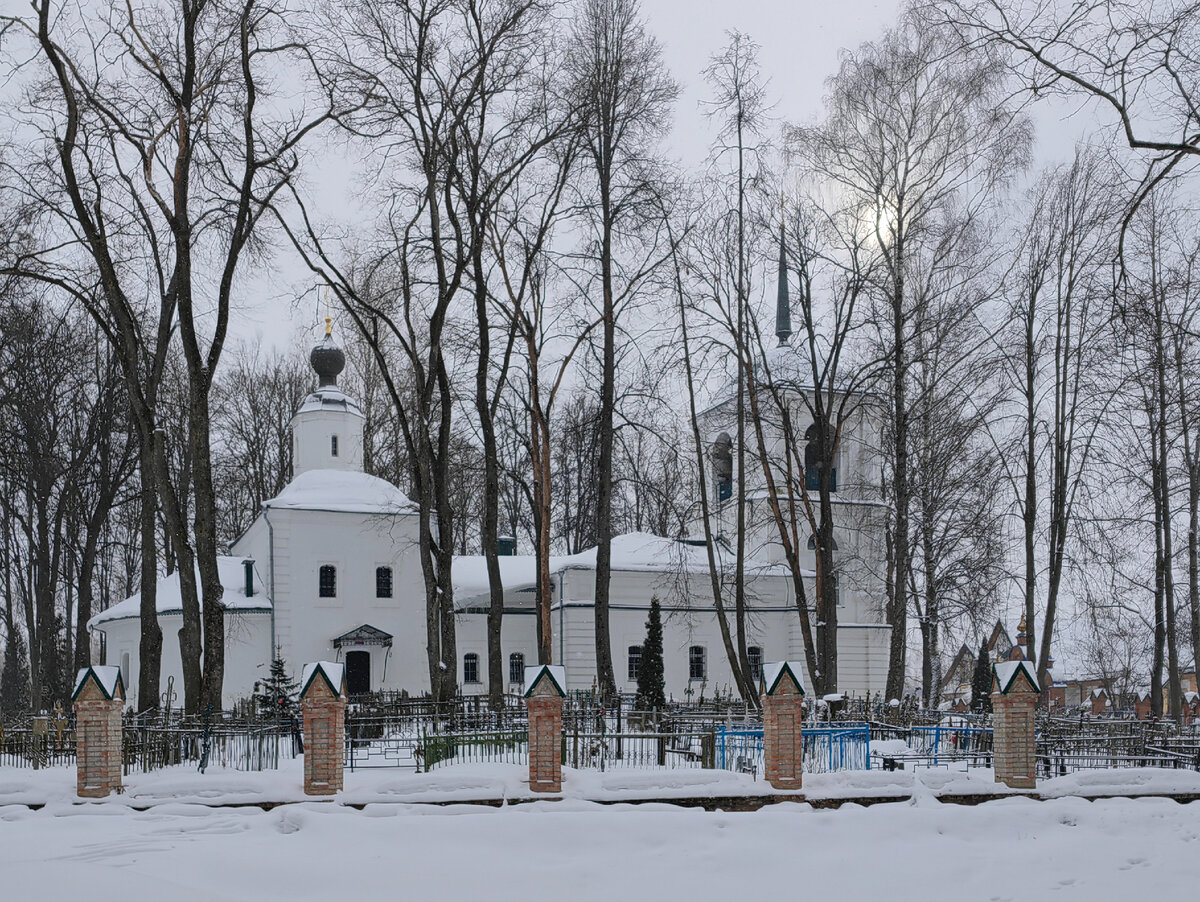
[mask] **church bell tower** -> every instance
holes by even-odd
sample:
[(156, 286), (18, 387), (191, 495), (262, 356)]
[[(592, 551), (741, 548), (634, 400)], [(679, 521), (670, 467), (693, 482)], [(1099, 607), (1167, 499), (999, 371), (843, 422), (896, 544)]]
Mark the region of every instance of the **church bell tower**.
[(294, 458), (293, 477), (311, 470), (324, 469), (363, 471), (363, 414), (357, 405), (343, 393), (337, 384), (337, 378), (345, 366), (345, 355), (333, 339), (331, 318), (327, 316), (325, 337), (310, 352), (310, 362), (319, 379), (318, 387), (305, 400), (291, 421)]

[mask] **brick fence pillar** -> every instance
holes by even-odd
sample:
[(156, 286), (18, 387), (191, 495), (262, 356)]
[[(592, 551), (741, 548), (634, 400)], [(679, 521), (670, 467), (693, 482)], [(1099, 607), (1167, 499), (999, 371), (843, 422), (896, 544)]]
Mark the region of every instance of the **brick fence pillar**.
[(79, 669), (72, 698), (76, 721), (77, 795), (87, 798), (102, 798), (122, 791), (123, 749), (122, 713), (125, 697), (125, 689), (120, 669), (114, 666), (94, 666)]
[(763, 708), (764, 740), (764, 777), (773, 788), (783, 790), (797, 790), (802, 788), (802, 730), (804, 690), (799, 678), (800, 665), (793, 661), (764, 665), (761, 696)]
[(1028, 661), (1019, 660), (997, 663), (993, 669), (992, 699), (993, 713), (993, 761), (995, 781), (1013, 788), (1032, 789), (1036, 787), (1035, 708), (1040, 692), (1035, 674)]
[(525, 668), (525, 694), (529, 725), (529, 781), (531, 792), (560, 793), (562, 786), (562, 715), (565, 679), (564, 668), (548, 665), (538, 665)]
[(303, 721), (304, 751), (304, 792), (308, 795), (331, 795), (343, 789), (343, 768), (345, 744), (345, 702), (344, 665), (330, 662), (315, 662), (305, 666), (302, 677), (301, 702)]

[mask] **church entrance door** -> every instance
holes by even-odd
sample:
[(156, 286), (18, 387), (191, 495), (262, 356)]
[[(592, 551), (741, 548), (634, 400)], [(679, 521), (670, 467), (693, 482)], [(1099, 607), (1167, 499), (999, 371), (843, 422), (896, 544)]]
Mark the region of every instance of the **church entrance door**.
[(370, 653), (366, 651), (348, 651), (346, 655), (346, 692), (352, 696), (366, 693), (370, 691)]

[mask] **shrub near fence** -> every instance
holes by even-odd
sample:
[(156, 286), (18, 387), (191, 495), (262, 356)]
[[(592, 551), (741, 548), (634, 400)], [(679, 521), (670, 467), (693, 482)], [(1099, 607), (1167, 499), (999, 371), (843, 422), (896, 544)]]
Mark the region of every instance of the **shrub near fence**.
[(529, 739), (527, 730), (509, 730), (505, 731), (483, 731), (427, 734), (422, 741), (426, 770), (449, 764), (480, 763), (498, 763), (527, 764), (529, 756)]

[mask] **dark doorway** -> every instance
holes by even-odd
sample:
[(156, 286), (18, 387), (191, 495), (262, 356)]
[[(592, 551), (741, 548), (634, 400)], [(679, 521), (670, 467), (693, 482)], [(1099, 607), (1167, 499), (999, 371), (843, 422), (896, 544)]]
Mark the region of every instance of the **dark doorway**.
[(351, 696), (370, 692), (370, 653), (366, 651), (351, 651), (346, 653), (346, 692)]

